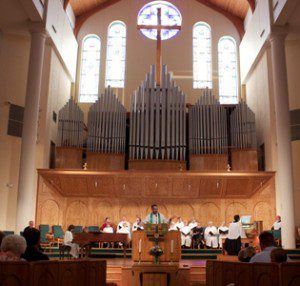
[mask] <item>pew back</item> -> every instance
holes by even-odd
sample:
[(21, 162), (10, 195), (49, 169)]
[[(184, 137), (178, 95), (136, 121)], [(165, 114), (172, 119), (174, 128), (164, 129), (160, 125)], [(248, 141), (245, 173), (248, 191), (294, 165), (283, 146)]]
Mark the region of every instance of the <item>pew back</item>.
[(269, 263), (245, 263), (237, 262), (215, 261), (207, 261), (206, 270), (206, 286), (221, 286), (230, 284), (248, 286), (252, 285), (263, 286), (293, 286), (300, 285), (300, 263), (285, 263), (281, 264)]
[(79, 261), (44, 261), (28, 263), (29, 262), (0, 262), (0, 286), (26, 286), (30, 285), (35, 286), (79, 286), (84, 285), (95, 286), (106, 285), (106, 261), (96, 260), (83, 260)]

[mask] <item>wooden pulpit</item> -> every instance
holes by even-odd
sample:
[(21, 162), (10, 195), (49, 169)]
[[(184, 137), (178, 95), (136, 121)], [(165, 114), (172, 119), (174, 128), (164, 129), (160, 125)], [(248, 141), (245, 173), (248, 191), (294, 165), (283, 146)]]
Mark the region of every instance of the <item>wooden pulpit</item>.
[(157, 225), (153, 224), (151, 225), (146, 225), (145, 230), (143, 231), (137, 231), (133, 232), (132, 243), (132, 257), (133, 261), (138, 262), (154, 262), (154, 257), (150, 254), (150, 250), (155, 246), (155, 242), (154, 235), (160, 236), (158, 238), (158, 245), (163, 249), (163, 254), (159, 258), (159, 262), (179, 262), (181, 258), (181, 236), (179, 231), (165, 231), (165, 227), (162, 223)]

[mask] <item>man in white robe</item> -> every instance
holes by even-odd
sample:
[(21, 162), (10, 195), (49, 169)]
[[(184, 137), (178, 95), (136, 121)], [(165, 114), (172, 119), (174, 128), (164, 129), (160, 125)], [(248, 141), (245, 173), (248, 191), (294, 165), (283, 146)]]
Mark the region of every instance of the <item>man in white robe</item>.
[(219, 247), (221, 248), (223, 247), (222, 243), (223, 245), (222, 241), (226, 239), (228, 235), (228, 231), (229, 229), (225, 224), (225, 222), (222, 222), (221, 226), (218, 228), (219, 238)]
[(176, 226), (177, 230), (181, 231), (181, 227), (182, 229), (185, 225), (181, 217), (178, 217), (177, 220), (176, 225), (175, 223), (175, 228)]
[(152, 212), (149, 214), (147, 216), (144, 221), (145, 224), (149, 223), (153, 224), (157, 224), (168, 223), (168, 221), (165, 217), (165, 216), (159, 213), (158, 210), (158, 206), (155, 204), (154, 203), (151, 207)]
[(192, 218), (190, 222), (189, 223), (189, 227), (191, 227), (191, 229), (192, 229), (198, 226), (198, 222), (194, 219), (196, 218)]
[(190, 248), (192, 243), (191, 227), (188, 225), (188, 221), (183, 222), (184, 226), (180, 229), (181, 233), (181, 246), (185, 248), (185, 247)]
[(205, 230), (204, 235), (206, 246), (210, 248), (218, 248), (218, 231), (216, 227), (212, 225), (214, 224), (210, 221), (209, 223), (208, 221), (208, 225)]
[(128, 239), (131, 239), (131, 233), (130, 228), (131, 230), (130, 224), (126, 219), (125, 215), (123, 218), (122, 216), (122, 220), (119, 223), (117, 227), (117, 231), (116, 231), (117, 233), (128, 234)]

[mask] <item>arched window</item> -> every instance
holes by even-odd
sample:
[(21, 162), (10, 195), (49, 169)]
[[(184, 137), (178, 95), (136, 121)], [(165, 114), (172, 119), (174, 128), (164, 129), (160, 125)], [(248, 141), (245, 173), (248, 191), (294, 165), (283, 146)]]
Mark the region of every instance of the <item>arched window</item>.
[(125, 74), (126, 48), (126, 25), (122, 22), (116, 21), (111, 23), (108, 30), (107, 56), (106, 63), (106, 76), (105, 87), (109, 86), (119, 88), (124, 88)]
[(81, 63), (80, 81), (79, 94), (79, 102), (92, 103), (96, 101), (98, 97), (99, 87), (100, 60), (101, 41), (99, 37), (95, 35), (89, 35), (84, 38), (82, 46)]
[(212, 88), (212, 61), (211, 38), (211, 30), (210, 26), (206, 23), (202, 22), (199, 22), (194, 25), (193, 30), (193, 88), (197, 89), (200, 88)]
[(219, 81), (219, 98), (221, 104), (234, 104), (238, 103), (238, 89), (237, 66), (237, 49), (235, 40), (231, 37), (227, 36), (223, 36), (219, 41), (218, 46), (218, 59)]

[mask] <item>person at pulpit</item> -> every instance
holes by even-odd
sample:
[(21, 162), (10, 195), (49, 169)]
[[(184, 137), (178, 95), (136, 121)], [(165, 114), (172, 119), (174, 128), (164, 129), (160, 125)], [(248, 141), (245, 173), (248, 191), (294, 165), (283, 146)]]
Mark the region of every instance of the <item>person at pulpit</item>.
[(204, 234), (205, 242), (207, 248), (218, 248), (218, 231), (216, 227), (214, 226), (213, 225), (212, 221), (211, 221), (207, 223), (209, 224), (208, 225), (205, 230)]
[(157, 224), (168, 223), (168, 221), (162, 213), (161, 215), (158, 211), (158, 207), (157, 204), (153, 204), (151, 207), (152, 212), (149, 214), (147, 216), (144, 221), (145, 224), (149, 223), (153, 224)]
[(281, 216), (277, 215), (276, 218), (276, 220), (272, 226), (272, 228), (270, 229), (277, 231), (281, 229)]
[(132, 227), (132, 231), (140, 231), (144, 230), (144, 227), (142, 221), (140, 217), (137, 217), (135, 222)]
[(226, 251), (228, 255), (233, 255), (237, 256), (239, 252), (241, 249), (242, 244), (241, 243), (241, 239), (244, 235), (244, 230), (243, 232), (242, 224), (240, 220), (240, 216), (235, 214), (233, 222), (232, 221), (229, 225), (228, 233), (228, 236), (225, 241), (224, 248)]
[(182, 248), (190, 248), (192, 243), (191, 227), (188, 225), (188, 221), (185, 221), (183, 222), (184, 226), (180, 229), (181, 235), (181, 244)]

